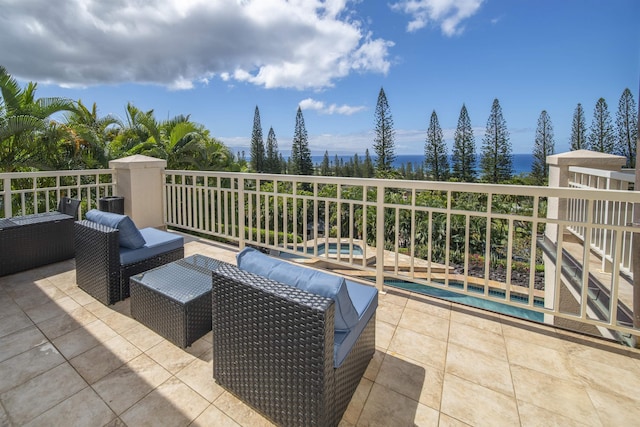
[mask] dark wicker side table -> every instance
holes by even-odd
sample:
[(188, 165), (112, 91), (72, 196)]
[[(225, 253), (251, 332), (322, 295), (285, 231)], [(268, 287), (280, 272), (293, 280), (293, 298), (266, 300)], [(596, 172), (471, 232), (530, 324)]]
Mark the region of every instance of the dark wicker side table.
[(212, 329), (211, 291), (212, 287), (212, 271), (219, 266), (222, 262), (200, 255), (194, 255), (134, 276), (130, 278), (130, 307), (132, 317), (178, 346), (183, 348), (187, 347)]

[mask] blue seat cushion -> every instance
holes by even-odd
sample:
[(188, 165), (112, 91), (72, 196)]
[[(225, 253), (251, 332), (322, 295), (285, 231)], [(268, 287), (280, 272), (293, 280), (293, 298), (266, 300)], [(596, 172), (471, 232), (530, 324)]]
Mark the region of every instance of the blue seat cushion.
[(146, 243), (144, 238), (131, 219), (127, 216), (93, 209), (87, 212), (85, 216), (86, 219), (119, 230), (119, 243), (121, 247), (133, 249), (142, 248)]
[(336, 331), (350, 331), (359, 321), (358, 314), (350, 297), (344, 278), (309, 268), (295, 265), (268, 256), (251, 248), (246, 248), (237, 255), (237, 262), (239, 268), (300, 289), (319, 295), (331, 298), (335, 301), (335, 323), (334, 327)]
[(358, 323), (349, 331), (336, 331), (334, 335), (334, 367), (339, 368), (344, 361), (357, 340), (377, 309), (378, 303), (378, 292), (376, 288), (346, 280), (346, 286), (347, 288), (359, 317)]
[(139, 230), (146, 243), (142, 247), (135, 249), (120, 247), (120, 261), (121, 265), (128, 265), (140, 261), (174, 250), (181, 248), (184, 244), (184, 240), (182, 236), (149, 227)]

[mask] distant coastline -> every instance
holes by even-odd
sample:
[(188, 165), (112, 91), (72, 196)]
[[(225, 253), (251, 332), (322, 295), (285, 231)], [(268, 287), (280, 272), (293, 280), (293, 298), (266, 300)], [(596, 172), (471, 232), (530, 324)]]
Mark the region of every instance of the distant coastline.
[[(523, 173), (530, 173), (534, 158), (532, 154), (513, 154), (513, 173), (516, 175)], [(424, 155), (417, 154), (419, 155), (397, 155), (395, 160), (393, 166), (397, 168), (404, 164), (411, 162), (414, 166), (423, 162), (424, 162)], [(319, 165), (323, 159), (323, 155), (312, 155), (312, 160), (315, 165)], [(351, 155), (338, 155), (338, 158), (346, 162), (353, 158), (353, 154)], [(335, 154), (329, 156), (330, 163), (335, 160)], [(476, 170), (479, 170), (479, 155), (476, 162)], [(364, 154), (357, 153), (361, 161), (364, 159)]]

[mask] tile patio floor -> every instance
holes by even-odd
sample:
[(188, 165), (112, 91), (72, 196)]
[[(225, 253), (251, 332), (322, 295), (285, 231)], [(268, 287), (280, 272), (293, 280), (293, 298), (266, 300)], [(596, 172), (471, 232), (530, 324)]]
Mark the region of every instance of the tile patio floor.
[[(376, 335), (376, 353), (342, 421), (342, 426), (455, 426), (476, 425), (499, 426), (627, 426), (640, 424), (640, 352), (618, 345), (402, 291), (392, 289), (380, 297)], [(183, 351), (129, 317), (128, 300), (107, 308), (76, 287), (73, 260), (0, 279), (0, 426), (141, 426), (145, 425), (264, 426), (270, 423), (221, 388), (212, 379), (211, 332)], [(186, 255), (199, 253), (234, 263), (235, 248), (206, 241), (187, 238)]]

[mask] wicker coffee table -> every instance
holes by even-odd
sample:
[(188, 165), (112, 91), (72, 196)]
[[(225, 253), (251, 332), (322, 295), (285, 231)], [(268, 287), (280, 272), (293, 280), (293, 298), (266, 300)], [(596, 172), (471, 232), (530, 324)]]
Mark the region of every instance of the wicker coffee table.
[(130, 280), (130, 305), (132, 317), (183, 349), (188, 346), (212, 329), (211, 291), (212, 287), (212, 271), (218, 267), (221, 262), (201, 255), (194, 255), (133, 276)]

